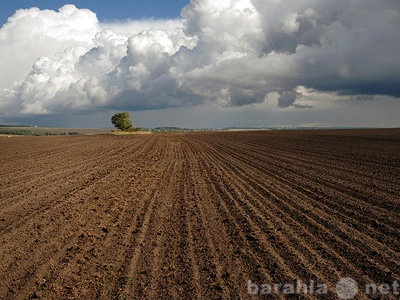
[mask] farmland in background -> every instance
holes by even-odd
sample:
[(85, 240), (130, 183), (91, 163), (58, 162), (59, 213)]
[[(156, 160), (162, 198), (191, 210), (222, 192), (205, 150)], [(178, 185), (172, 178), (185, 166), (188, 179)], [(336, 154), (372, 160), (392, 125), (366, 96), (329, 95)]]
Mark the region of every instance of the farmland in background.
[(73, 128), (51, 127), (24, 126), (4, 125), (0, 125), (0, 135), (16, 135), (37, 136), (41, 136), (64, 135), (85, 135), (100, 134), (109, 133), (113, 130), (110, 128), (97, 129), (95, 128)]

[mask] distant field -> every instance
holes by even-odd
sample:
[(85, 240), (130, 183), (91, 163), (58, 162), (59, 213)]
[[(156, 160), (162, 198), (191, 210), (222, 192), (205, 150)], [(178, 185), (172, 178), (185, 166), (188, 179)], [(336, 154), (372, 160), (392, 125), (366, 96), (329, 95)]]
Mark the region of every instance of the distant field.
[[(0, 138), (0, 299), (262, 299), (285, 298), (281, 291), (272, 297), (256, 294), (262, 284), (284, 284), (298, 281), (327, 284), (326, 294), (318, 298), (315, 294), (291, 295), (292, 299), (338, 299), (335, 287), (341, 277), (350, 277), (357, 281), (360, 287), (358, 299), (383, 299), (378, 295), (366, 295), (361, 286), (369, 283), (390, 284), (400, 279), (400, 130), (317, 130), (313, 131), (263, 131), (241, 132), (169, 133), (139, 135), (112, 135)], [(397, 299), (393, 293), (384, 299)]]
[(69, 128), (47, 127), (21, 126), (22, 127), (16, 126), (0, 126), (0, 135), (29, 135), (33, 136), (54, 135), (84, 135), (93, 134), (110, 133), (112, 129), (96, 129), (74, 128)]

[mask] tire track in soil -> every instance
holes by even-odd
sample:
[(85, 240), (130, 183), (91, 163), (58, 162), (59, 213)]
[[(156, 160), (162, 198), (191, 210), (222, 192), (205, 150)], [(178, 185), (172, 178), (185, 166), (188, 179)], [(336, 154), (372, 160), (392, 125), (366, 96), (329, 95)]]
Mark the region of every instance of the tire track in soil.
[[(124, 297), (129, 298), (134, 297), (138, 297), (138, 294), (141, 292), (142, 284), (146, 280), (141, 280), (142, 271), (141, 264), (144, 261), (140, 261), (148, 250), (145, 247), (145, 243), (147, 244), (149, 240), (148, 232), (150, 228), (154, 211), (159, 204), (155, 202), (158, 200), (159, 194), (155, 189), (149, 196), (148, 203), (144, 212), (144, 216), (139, 228), (135, 230), (140, 231), (134, 242), (133, 253), (132, 257), (129, 262), (128, 267), (126, 271), (126, 275), (127, 281), (121, 289), (123, 292)], [(165, 169), (161, 177), (161, 180), (166, 180), (167, 175), (167, 171), (171, 171), (173, 167), (171, 162)]]
[[(158, 184), (151, 198), (149, 208), (146, 213), (140, 234), (136, 241), (137, 245), (125, 273), (128, 280), (122, 288), (121, 295), (126, 298), (151, 299), (162, 297), (178, 299), (185, 289), (186, 293), (192, 289), (181, 269), (186, 269), (186, 264), (182, 257), (185, 246), (186, 227), (181, 214), (183, 206), (180, 197), (182, 185), (180, 176), (182, 171), (182, 158), (179, 149), (179, 144), (175, 141), (167, 141), (166, 157), (160, 171), (160, 175), (157, 180)], [(176, 287), (176, 282), (180, 283)]]

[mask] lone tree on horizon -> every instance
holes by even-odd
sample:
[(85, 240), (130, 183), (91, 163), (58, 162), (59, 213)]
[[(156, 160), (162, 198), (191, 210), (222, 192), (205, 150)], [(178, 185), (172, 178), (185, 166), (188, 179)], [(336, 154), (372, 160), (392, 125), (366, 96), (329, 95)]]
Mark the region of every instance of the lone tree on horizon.
[(133, 129), (133, 127), (130, 115), (128, 112), (123, 112), (119, 113), (116, 113), (111, 119), (112, 124), (118, 129), (122, 130), (123, 131), (128, 131)]

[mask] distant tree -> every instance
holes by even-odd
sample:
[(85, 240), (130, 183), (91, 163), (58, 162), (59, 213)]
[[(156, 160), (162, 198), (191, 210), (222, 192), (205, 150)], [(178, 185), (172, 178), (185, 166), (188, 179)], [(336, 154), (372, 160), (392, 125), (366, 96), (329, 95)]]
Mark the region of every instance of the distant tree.
[(113, 117), (112, 115), (111, 121), (114, 126), (119, 129), (125, 131), (133, 130), (133, 127), (130, 115), (128, 112), (123, 112), (119, 113), (116, 113)]

